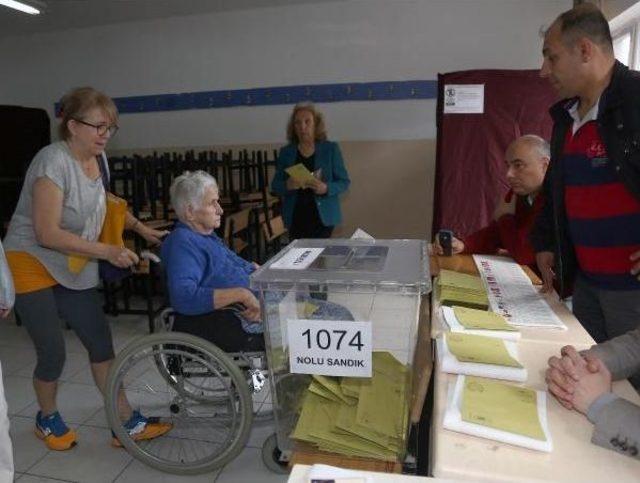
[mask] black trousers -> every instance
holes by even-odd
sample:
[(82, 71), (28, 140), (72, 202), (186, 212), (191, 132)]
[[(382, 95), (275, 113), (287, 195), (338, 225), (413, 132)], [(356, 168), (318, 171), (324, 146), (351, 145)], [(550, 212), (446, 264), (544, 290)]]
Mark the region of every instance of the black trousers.
[(265, 351), (264, 334), (249, 334), (242, 329), (241, 322), (232, 309), (221, 309), (205, 314), (192, 316), (176, 314), (173, 330), (194, 335), (213, 343), (225, 352), (242, 352)]
[(331, 237), (334, 227), (321, 225), (310, 227), (312, 226), (299, 226), (295, 223), (293, 223), (289, 230), (289, 236), (290, 240), (301, 239), (301, 238), (312, 239), (326, 239)]

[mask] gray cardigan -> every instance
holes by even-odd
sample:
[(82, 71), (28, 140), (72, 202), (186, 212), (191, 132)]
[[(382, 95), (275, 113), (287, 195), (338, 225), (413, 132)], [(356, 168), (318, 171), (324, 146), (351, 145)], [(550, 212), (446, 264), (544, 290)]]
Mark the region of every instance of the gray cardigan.
[[(591, 442), (635, 458), (640, 460), (640, 407), (611, 393), (606, 393), (593, 402), (589, 409), (587, 417), (595, 424)], [(625, 379), (636, 373), (640, 372), (640, 327), (628, 333), (592, 347), (588, 352), (599, 358), (611, 372), (613, 380)]]

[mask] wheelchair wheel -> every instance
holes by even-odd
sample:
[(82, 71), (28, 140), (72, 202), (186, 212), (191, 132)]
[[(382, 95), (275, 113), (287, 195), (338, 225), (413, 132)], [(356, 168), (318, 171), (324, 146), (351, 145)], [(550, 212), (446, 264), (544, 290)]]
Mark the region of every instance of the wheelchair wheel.
[[(244, 447), (248, 439), (253, 417), (252, 398), (244, 375), (224, 352), (209, 342), (191, 335), (179, 333), (158, 333), (138, 339), (129, 344), (116, 358), (108, 376), (105, 400), (107, 419), (117, 439), (138, 460), (161, 471), (177, 474), (195, 474), (209, 472), (233, 460)], [(173, 426), (168, 433), (158, 438), (143, 441), (128, 433), (124, 427), (119, 410), (125, 397), (131, 408), (138, 409), (146, 417)], [(157, 360), (170, 361), (167, 365), (159, 365)], [(223, 388), (225, 396), (221, 396)]]
[(264, 441), (261, 452), (263, 462), (269, 470), (277, 474), (287, 474), (291, 472), (288, 466), (288, 462), (283, 460), (281, 452), (277, 445), (277, 438), (275, 432)]

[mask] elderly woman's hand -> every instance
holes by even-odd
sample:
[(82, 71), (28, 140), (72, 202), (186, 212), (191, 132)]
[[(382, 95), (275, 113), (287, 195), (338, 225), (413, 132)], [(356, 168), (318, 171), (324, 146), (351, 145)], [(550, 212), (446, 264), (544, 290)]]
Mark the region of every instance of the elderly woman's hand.
[(108, 245), (107, 248), (107, 252), (105, 258), (108, 262), (117, 267), (122, 268), (128, 268), (139, 263), (139, 259), (137, 255), (133, 252), (127, 248)]
[(258, 322), (261, 320), (261, 313), (260, 306), (259, 302), (251, 291), (247, 289), (243, 298), (241, 302), (244, 305), (245, 309), (242, 313), (243, 317), (249, 321)]
[(0, 308), (0, 318), (6, 318), (9, 314), (11, 310), (12, 309), (4, 309)]

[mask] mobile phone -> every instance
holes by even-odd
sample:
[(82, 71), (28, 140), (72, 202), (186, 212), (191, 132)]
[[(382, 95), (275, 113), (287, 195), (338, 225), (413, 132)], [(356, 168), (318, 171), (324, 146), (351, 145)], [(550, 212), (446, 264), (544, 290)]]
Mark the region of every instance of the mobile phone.
[(438, 241), (443, 250), (443, 256), (452, 256), (452, 246), (453, 232), (450, 230), (446, 230), (444, 229), (439, 231), (437, 235), (438, 237)]

